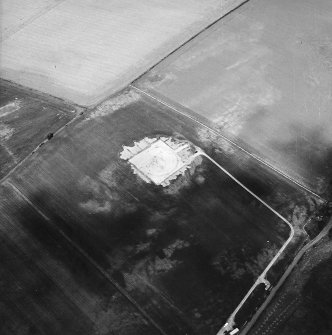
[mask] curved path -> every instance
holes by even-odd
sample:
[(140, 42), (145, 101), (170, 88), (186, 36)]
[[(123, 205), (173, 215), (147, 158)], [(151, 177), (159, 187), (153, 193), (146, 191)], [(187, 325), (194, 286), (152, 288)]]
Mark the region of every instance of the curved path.
[(329, 231), (332, 227), (332, 217), (327, 225), (323, 229), (311, 242), (304, 246), (293, 260), (281, 278), (276, 286), (272, 289), (270, 294), (268, 297), (258, 310), (254, 316), (242, 331), (241, 335), (246, 335), (255, 323), (261, 314), (271, 301), (277, 292), (289, 275), (294, 268), (305, 253), (309, 249), (320, 241)]
[[(270, 268), (272, 267), (289, 244), (293, 238), (294, 234), (294, 229), (290, 222), (276, 211), (263, 200), (254, 193), (243, 184), (224, 168), (204, 152), (200, 149), (198, 149), (198, 154), (202, 155), (208, 159), (233, 180), (239, 185), (270, 210), (289, 226), (290, 230), (290, 234), (288, 238), (284, 244), (278, 252), (270, 262), (262, 273), (257, 279), (253, 285), (236, 308), (230, 316), (224, 326), (220, 330), (217, 335), (222, 335), (226, 333), (226, 331), (232, 331), (235, 325), (235, 321), (234, 320), (237, 313), (241, 308), (250, 295), (259, 284), (264, 283), (268, 287), (270, 285), (266, 278), (266, 275)], [(218, 132), (212, 128), (200, 122), (186, 113), (181, 111), (177, 109), (165, 102), (148, 93), (132, 84), (129, 86), (140, 93), (149, 97), (163, 105), (201, 125), (226, 140), (252, 157), (267, 165), (264, 161), (259, 160), (256, 155), (253, 155), (232, 141), (228, 139)], [(271, 168), (275, 171), (279, 173), (281, 172), (277, 171), (272, 167), (268, 165)], [(303, 188), (303, 185), (298, 185)]]
[(234, 319), (237, 313), (254, 290), (259, 284), (264, 283), (268, 287), (270, 285), (266, 278), (266, 274), (278, 259), (283, 252), (294, 237), (294, 229), (288, 220), (286, 219), (277, 212), (264, 201), (250, 190), (225, 169), (209, 156), (203, 152), (201, 152), (201, 155), (207, 158), (218, 167), (233, 180), (243, 188), (266, 207), (270, 210), (289, 226), (290, 230), (290, 234), (287, 240), (267, 266), (260, 276), (257, 279), (253, 285), (236, 308), (228, 319), (225, 324), (217, 334), (218, 335), (222, 335), (226, 333), (226, 331), (230, 331), (234, 329), (235, 323)]

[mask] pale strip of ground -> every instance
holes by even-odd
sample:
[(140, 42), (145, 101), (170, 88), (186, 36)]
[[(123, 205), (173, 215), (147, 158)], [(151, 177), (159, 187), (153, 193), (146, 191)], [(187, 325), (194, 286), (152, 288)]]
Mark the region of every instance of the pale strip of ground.
[[(213, 0), (201, 1), (197, 0), (167, 1), (156, 0), (152, 1), (108, 0), (66, 0), (38, 17), (2, 42), (0, 54), (1, 60), (1, 77), (28, 87), (83, 105), (92, 105), (102, 100), (110, 94), (121, 89), (193, 36), (220, 17), (243, 2), (242, 0), (231, 0), (227, 1)], [(15, 20), (8, 18), (15, 27)], [(13, 8), (7, 4), (7, 11)], [(32, 17), (29, 11), (25, 17)], [(14, 9), (18, 3), (13, 2)], [(3, 16), (8, 15), (4, 11)]]

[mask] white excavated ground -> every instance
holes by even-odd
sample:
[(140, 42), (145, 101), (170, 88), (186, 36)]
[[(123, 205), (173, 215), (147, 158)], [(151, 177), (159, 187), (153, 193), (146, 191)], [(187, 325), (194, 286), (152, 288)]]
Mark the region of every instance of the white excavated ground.
[(83, 105), (94, 105), (109, 95), (121, 89), (209, 24), (242, 2), (244, 0), (180, 0), (142, 0), (138, 1), (122, 0), (4, 0), (1, 16), (6, 18), (1, 30), (2, 36), (0, 55), (1, 60), (0, 71), (1, 78)]
[(129, 161), (134, 172), (144, 180), (149, 183), (153, 183), (157, 185), (168, 186), (172, 180), (176, 179), (180, 175), (182, 175), (194, 159), (199, 154), (193, 146), (186, 142), (180, 141), (166, 137), (159, 138), (145, 138), (130, 147), (124, 146), (119, 158)]

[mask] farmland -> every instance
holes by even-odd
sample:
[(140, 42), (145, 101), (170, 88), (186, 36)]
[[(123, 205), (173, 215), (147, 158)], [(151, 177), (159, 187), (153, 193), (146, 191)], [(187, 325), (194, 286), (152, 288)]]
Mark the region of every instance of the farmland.
[(286, 284), (282, 287), (277, 296), (258, 320), (249, 335), (267, 334), (272, 335), (286, 334), (297, 335), (300, 328), (302, 334), (316, 334), (322, 335), (329, 334), (331, 329), (331, 305), (330, 301), (331, 293), (331, 287), (330, 283), (331, 277), (331, 233), (329, 233), (314, 246), (309, 249), (299, 263), (297, 268), (291, 275)]
[(24, 89), (15, 87), (4, 82), (0, 82), (0, 159), (1, 163), (0, 168), (0, 179), (32, 152), (36, 147), (46, 140), (48, 134), (53, 134), (73, 119), (79, 112), (79, 110), (61, 101), (54, 99), (43, 99), (40, 95)]
[(0, 84), (0, 279), (0, 334), (165, 335), (226, 335), (238, 327), (243, 335), (284, 335), (319, 331), (321, 335), (330, 327), (329, 287), (331, 251), (330, 217), (332, 212), (331, 138), (331, 4), (326, 0), (250, 0), (119, 1), (67, 0), (4, 0), (2, 5)]
[(21, 29), (26, 25), (60, 3), (62, 0), (38, 0), (32, 1), (10, 0), (1, 0), (1, 40), (4, 40)]
[(331, 170), (332, 127), (331, 108), (331, 40), (332, 30), (330, 20), (332, 10), (331, 2), (326, 0), (314, 1), (310, 0), (302, 1), (273, 0), (267, 1), (254, 0), (245, 4), (156, 67), (135, 84), (150, 92), (160, 94), (170, 100), (189, 108), (213, 124), (216, 129), (261, 158), (317, 193), (327, 195), (327, 187), (332, 179)]
[(151, 335), (158, 334), (127, 300), (116, 291), (113, 286), (70, 245), (64, 241), (62, 236), (50, 226), (48, 220), (36, 210), (34, 206), (21, 197), (9, 184), (1, 186), (0, 195), (0, 219), (1, 223), (0, 232), (1, 237), (0, 250), (2, 265), (0, 270), (1, 284), (0, 288), (1, 294), (0, 313), (2, 321), (0, 327), (1, 334), (81, 334), (108, 334), (113, 331), (117, 334), (126, 335), (146, 334)]
[[(76, 248), (81, 250), (136, 302), (167, 334), (198, 333), (215, 334), (289, 235), (289, 229), (275, 214), (265, 207), (210, 162), (200, 158), (186, 173), (165, 189), (145, 182), (132, 172), (130, 165), (118, 157), (123, 147), (148, 136), (171, 136), (192, 141), (211, 154), (214, 150), (212, 141), (202, 135), (200, 127), (178, 116), (168, 109), (139, 95), (133, 90), (127, 90), (82, 116), (46, 144), (8, 179), (8, 183), (30, 200), (50, 220), (47, 229), (63, 232)], [(280, 192), (285, 186), (289, 195), (308, 208), (307, 216), (320, 202), (306, 194), (267, 172), (268, 184), (276, 184), (275, 188), (265, 189), (267, 180), (255, 182), (250, 176), (250, 170), (258, 169), (243, 157), (238, 167), (235, 161), (224, 160), (223, 156), (233, 157), (235, 148), (222, 151), (219, 141), (219, 154), (213, 154), (218, 161), (229, 169), (258, 194), (276, 205), (277, 200), (286, 216), (297, 211), (287, 200), (282, 205), (272, 190)], [(33, 237), (38, 235), (38, 229), (29, 225), (25, 227)], [(273, 272), (276, 279), (280, 274)], [(301, 238), (293, 243), (301, 243)]]
[[(83, 105), (92, 105), (104, 99), (110, 94), (121, 89), (142, 73), (199, 31), (222, 15), (241, 1), (228, 1), (226, 7), (220, 5), (220, 0), (199, 1), (193, 0), (160, 2), (119, 0), (112, 1), (100, 0), (96, 1), (84, 0), (79, 2), (68, 0), (64, 1), (55, 1), (51, 7), (47, 0), (43, 5), (47, 9), (40, 15), (35, 15), (33, 20), (28, 21), (35, 7), (35, 1), (25, 1), (34, 5), (21, 14), (26, 15), (27, 23), (4, 40), (1, 47), (1, 77), (31, 88)], [(16, 27), (18, 23), (15, 15), (5, 14), (9, 21), (6, 25)]]

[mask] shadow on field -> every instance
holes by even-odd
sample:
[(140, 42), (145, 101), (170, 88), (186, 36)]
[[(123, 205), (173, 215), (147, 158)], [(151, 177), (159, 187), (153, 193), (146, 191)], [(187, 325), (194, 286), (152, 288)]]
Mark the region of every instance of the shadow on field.
[[(128, 300), (119, 293), (110, 282), (73, 244), (68, 242), (59, 231), (60, 221), (48, 221), (38, 214), (31, 206), (24, 202), (20, 202), (18, 206), (9, 214), (10, 220), (0, 232), (0, 251), (2, 262), (0, 273), (1, 280), (0, 289), (2, 300), (0, 304), (0, 317), (2, 321), (0, 327), (1, 334), (8, 335), (13, 333), (19, 335), (42, 334), (56, 335), (61, 334), (70, 335), (74, 334), (99, 335), (104, 334), (129, 335), (142, 334), (155, 335), (159, 333), (136, 309)], [(104, 258), (99, 248), (87, 240), (88, 246), (96, 253), (92, 256), (102, 262)], [(42, 193), (30, 199), (35, 203), (42, 198)]]

